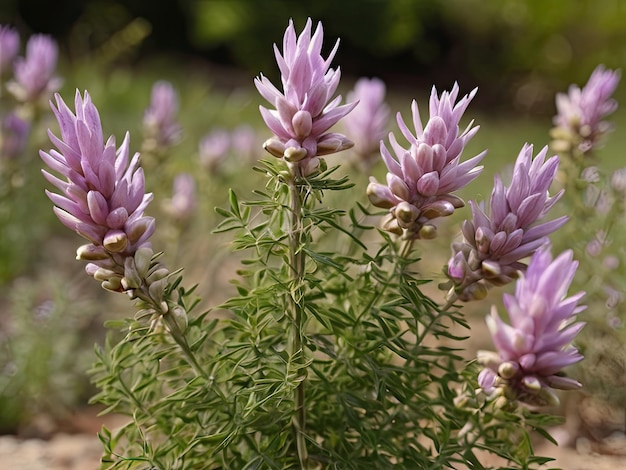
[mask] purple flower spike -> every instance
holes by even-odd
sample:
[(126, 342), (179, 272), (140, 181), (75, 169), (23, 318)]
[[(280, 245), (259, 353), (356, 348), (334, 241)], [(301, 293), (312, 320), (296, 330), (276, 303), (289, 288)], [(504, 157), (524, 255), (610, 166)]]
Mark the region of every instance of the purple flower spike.
[(617, 102), (611, 98), (620, 80), (620, 72), (606, 69), (601, 65), (594, 70), (585, 86), (581, 89), (575, 85), (571, 85), (567, 94), (561, 93), (557, 94), (556, 99), (557, 114), (554, 118), (555, 129), (551, 132), (555, 140), (552, 146), (558, 151), (568, 151), (574, 146), (584, 155), (598, 145), (601, 137), (612, 129), (612, 125), (602, 119), (617, 110)]
[(268, 128), (276, 135), (264, 143), (264, 147), (269, 153), (290, 163), (295, 164), (301, 174), (305, 176), (318, 170), (320, 156), (331, 154), (352, 147), (353, 143), (342, 134), (326, 132), (355, 107), (357, 102), (340, 106), (341, 96), (333, 97), (340, 80), (340, 69), (335, 70), (328, 68), (338, 48), (338, 40), (328, 58), (324, 59), (321, 54), (323, 38), (323, 29), (320, 22), (312, 35), (312, 23), (309, 18), (302, 33), (297, 37), (291, 19), (283, 39), (283, 48), (282, 55), (276, 44), (274, 48), (276, 59), (281, 72), (283, 92), (279, 91), (262, 73), (255, 80), (255, 84), (260, 94), (277, 109), (271, 110), (261, 106), (261, 114)]
[(409, 143), (409, 148), (405, 149), (397, 141), (393, 133), (388, 134), (395, 159), (382, 141), (380, 147), (382, 157), (388, 169), (386, 185), (379, 183), (372, 177), (366, 193), (374, 206), (390, 209), (390, 213), (382, 224), (385, 229), (410, 239), (419, 238), (432, 238), (436, 233), (436, 228), (430, 223), (433, 218), (451, 215), (455, 209), (464, 206), (464, 201), (452, 193), (468, 184), (482, 172), (482, 166), (475, 166), (485, 157), (485, 151), (461, 163), (461, 154), (467, 142), (475, 135), (479, 128), (471, 125), (461, 132), (459, 126), (460, 119), (477, 90), (473, 91), (456, 102), (459, 90), (456, 82), (451, 92), (445, 92), (439, 97), (434, 86), (430, 99), (430, 118), (424, 128), (416, 101), (412, 101), (412, 107), (414, 134), (407, 126), (398, 112), (397, 119), (400, 130)]
[(386, 87), (382, 80), (375, 78), (360, 78), (356, 83), (354, 89), (347, 96), (348, 101), (359, 103), (356, 107), (343, 121), (347, 133), (353, 137), (355, 144), (353, 151), (361, 158), (368, 170), (379, 151), (380, 143), (387, 131), (389, 116), (389, 108), (385, 102)]
[(139, 248), (149, 245), (148, 239), (154, 231), (155, 225), (153, 217), (144, 216), (144, 210), (152, 199), (152, 194), (146, 194), (143, 170), (139, 166), (139, 153), (135, 154), (129, 163), (129, 134), (127, 133), (120, 147), (116, 148), (114, 136), (104, 142), (102, 129), (98, 112), (87, 91), (82, 98), (77, 89), (75, 100), (76, 115), (71, 111), (59, 95), (55, 94), (56, 106), (50, 103), (61, 129), (61, 139), (49, 131), (49, 138), (56, 148), (48, 152), (40, 151), (41, 158), (51, 170), (65, 178), (57, 177), (45, 170), (41, 170), (47, 180), (60, 190), (60, 194), (45, 191), (55, 206), (54, 211), (63, 224), (88, 240), (90, 244), (80, 247), (77, 258), (91, 261), (90, 272), (95, 273), (93, 265), (123, 276), (125, 259), (134, 255)]
[(34, 35), (28, 41), (26, 47), (26, 54), (24, 58), (16, 58), (14, 65), (14, 81), (8, 83), (7, 88), (21, 102), (36, 102), (42, 98), (47, 99), (50, 94), (58, 90), (62, 84), (62, 80), (53, 76), (57, 64), (58, 54), (58, 48), (56, 42), (50, 37), (46, 35)]
[(10, 26), (0, 25), (0, 75), (10, 68), (18, 52), (20, 41), (18, 32), (11, 27)]
[(211, 173), (216, 173), (226, 158), (231, 148), (231, 135), (225, 128), (216, 128), (201, 138), (199, 142), (199, 155), (200, 163)]
[(195, 211), (197, 204), (196, 185), (193, 175), (186, 173), (181, 173), (175, 177), (173, 185), (173, 194), (171, 199), (165, 202), (165, 210), (179, 222), (184, 222), (188, 221)]
[(525, 144), (520, 152), (514, 167), (512, 181), (510, 187), (506, 188), (500, 178), (496, 176), (490, 200), (491, 210), (486, 212), (474, 201), (470, 201), (473, 217), (473, 221), (465, 220), (462, 226), (463, 242), (453, 244), (453, 254), (448, 264), (448, 277), (453, 281), (454, 286), (450, 293), (465, 301), (484, 297), (488, 284), (503, 285), (510, 282), (518, 276), (518, 270), (524, 270), (526, 265), (519, 261), (533, 254), (539, 247), (547, 242), (547, 235), (555, 231), (568, 220), (565, 216), (537, 225), (562, 195), (562, 191), (550, 198), (548, 191), (557, 171), (559, 161), (557, 155), (546, 160), (547, 147), (543, 148), (533, 160), (533, 145)]
[(181, 128), (176, 119), (178, 111), (178, 97), (174, 88), (169, 82), (163, 81), (158, 81), (153, 86), (151, 93), (151, 99), (150, 106), (146, 109), (143, 122), (145, 138), (147, 143), (146, 151), (163, 151), (177, 143), (180, 138)]
[(478, 351), (478, 362), (485, 367), (479, 376), (479, 385), (489, 394), (497, 392), (508, 398), (534, 405), (558, 404), (558, 399), (552, 389), (575, 389), (581, 387), (580, 383), (570, 378), (562, 376), (560, 372), (565, 367), (580, 361), (583, 357), (571, 342), (584, 326), (582, 322), (574, 323), (574, 316), (587, 307), (577, 305), (584, 292), (580, 292), (570, 297), (566, 296), (579, 263), (572, 260), (572, 251), (568, 250), (553, 260), (548, 244), (535, 253), (524, 276), (517, 282), (515, 295), (504, 294), (504, 304), (509, 314), (510, 325), (501, 320), (494, 306), (487, 322), (497, 353)]

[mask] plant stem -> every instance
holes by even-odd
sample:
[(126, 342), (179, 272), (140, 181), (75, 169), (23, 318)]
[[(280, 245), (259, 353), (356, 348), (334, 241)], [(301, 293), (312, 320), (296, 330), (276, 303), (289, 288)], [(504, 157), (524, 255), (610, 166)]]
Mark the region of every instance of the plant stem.
[[(303, 246), (306, 241), (303, 228), (302, 219), (303, 193), (297, 183), (298, 175), (298, 167), (294, 167), (294, 173), (289, 181), (290, 208), (289, 213), (289, 255), (292, 291), (290, 297), (292, 325), (289, 340), (289, 351), (292, 357), (296, 358), (296, 362), (298, 369), (298, 378), (303, 374), (299, 370), (305, 368), (303, 345), (303, 331), (305, 323), (305, 315), (303, 303), (304, 296), (303, 287), (305, 268), (305, 258)], [(295, 391), (295, 404), (293, 420), (298, 458), (302, 469), (306, 469), (308, 465), (308, 455), (306, 447), (305, 428), (306, 419), (305, 400), (305, 379), (301, 379)]]

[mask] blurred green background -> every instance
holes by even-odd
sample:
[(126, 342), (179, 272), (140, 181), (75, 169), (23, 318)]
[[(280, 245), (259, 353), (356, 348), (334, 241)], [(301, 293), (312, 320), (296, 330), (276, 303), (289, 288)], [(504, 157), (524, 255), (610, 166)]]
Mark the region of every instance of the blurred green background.
[(598, 62), (615, 69), (626, 61), (626, 3), (620, 0), (340, 0), (293, 1), (289, 0), (136, 0), (119, 2), (102, 0), (4, 0), (0, 6), (0, 22), (16, 24), (23, 32), (45, 32), (58, 39), (70, 60), (79, 60), (110, 44), (116, 34), (118, 44), (132, 39), (131, 23), (144, 34), (129, 58), (136, 66), (148, 58), (165, 54), (185, 59), (192, 57), (239, 68), (252, 76), (263, 70), (271, 79), (276, 77), (270, 45), (281, 40), (282, 32), (290, 16), (300, 26), (308, 16), (323, 22), (327, 38), (341, 37), (341, 47), (336, 61), (347, 76), (376, 75), (393, 84), (414, 88), (436, 83), (448, 86), (451, 81), (458, 80), (467, 86), (480, 86), (481, 92), (476, 102), (490, 109), (510, 111), (550, 112), (554, 90), (562, 90), (571, 83), (583, 81)]

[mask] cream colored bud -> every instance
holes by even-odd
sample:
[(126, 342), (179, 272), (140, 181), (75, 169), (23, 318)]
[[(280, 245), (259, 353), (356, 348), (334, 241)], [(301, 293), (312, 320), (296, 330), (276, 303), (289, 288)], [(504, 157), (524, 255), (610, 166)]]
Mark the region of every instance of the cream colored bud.
[(119, 277), (119, 274), (114, 271), (104, 268), (100, 267), (95, 271), (93, 275), (94, 279), (98, 280), (99, 281), (107, 281), (111, 278), (116, 276)]
[(416, 220), (419, 215), (419, 210), (414, 206), (406, 201), (402, 201), (395, 207), (394, 212), (396, 218), (398, 219), (399, 223), (402, 222), (406, 225), (412, 224)]
[(437, 229), (434, 225), (430, 224), (424, 224), (420, 229), (418, 233), (419, 238), (427, 240), (436, 238), (437, 234)]
[(128, 245), (128, 238), (125, 232), (121, 230), (115, 229), (117, 230), (110, 230), (105, 236), (103, 242), (104, 247), (109, 251), (115, 253), (119, 253), (123, 251)]
[(269, 139), (263, 144), (263, 148), (269, 153), (274, 156), (278, 158), (283, 158), (285, 151), (285, 145), (281, 142), (275, 139)]
[(476, 282), (468, 287), (467, 292), (472, 300), (480, 300), (484, 299), (487, 295), (487, 288), (482, 282)]
[(283, 156), (285, 160), (289, 162), (299, 162), (307, 156), (307, 150), (304, 148), (289, 147), (285, 149)]
[(115, 292), (121, 292), (122, 290), (122, 286), (121, 284), (122, 278), (118, 276), (114, 276), (104, 281), (101, 284), (104, 289)]
[(110, 258), (110, 254), (101, 246), (96, 246), (92, 244), (81, 245), (77, 250), (76, 260), (94, 261), (98, 261), (103, 260)]
[(481, 264), (482, 271), (486, 276), (488, 278), (499, 276), (501, 273), (501, 268), (498, 262), (488, 260), (484, 260)]
[(483, 366), (492, 368), (501, 365), (501, 360), (500, 355), (492, 351), (478, 350), (476, 354), (476, 358), (478, 363)]
[(403, 235), (403, 230), (398, 224), (397, 220), (390, 214), (386, 216), (382, 218), (381, 224), (381, 228), (386, 231), (393, 233), (397, 235)]
[(517, 373), (520, 367), (515, 363), (507, 361), (502, 363), (498, 368), (498, 374), (503, 378), (508, 380), (514, 377)]
[(527, 376), (522, 379), (522, 381), (523, 385), (529, 390), (537, 392), (541, 390), (542, 386), (542, 385), (538, 378), (537, 378), (533, 376)]

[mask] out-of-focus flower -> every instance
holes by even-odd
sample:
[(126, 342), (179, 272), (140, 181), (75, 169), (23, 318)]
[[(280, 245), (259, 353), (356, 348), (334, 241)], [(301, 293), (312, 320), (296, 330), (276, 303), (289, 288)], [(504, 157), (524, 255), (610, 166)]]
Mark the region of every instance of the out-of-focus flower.
[(473, 221), (465, 220), (462, 225), (463, 242), (452, 244), (453, 254), (448, 264), (448, 275), (454, 285), (448, 294), (465, 301), (484, 297), (488, 284), (501, 285), (511, 282), (526, 265), (520, 261), (534, 253), (536, 249), (547, 242), (547, 235), (561, 227), (568, 220), (565, 216), (537, 225), (562, 195), (563, 190), (550, 198), (548, 190), (557, 172), (559, 161), (556, 155), (546, 160), (547, 146), (542, 149), (533, 160), (533, 145), (525, 144), (520, 152), (516, 161), (510, 186), (506, 188), (499, 177), (495, 177), (494, 186), (490, 200), (490, 209), (486, 213), (475, 201), (470, 201), (473, 217)]
[(177, 121), (178, 105), (178, 96), (173, 86), (168, 81), (158, 81), (152, 87), (150, 104), (144, 114), (143, 124), (144, 136), (144, 143), (143, 150), (149, 152), (162, 152), (178, 142), (181, 134), (181, 127)]
[(143, 247), (149, 248), (149, 238), (154, 231), (155, 225), (154, 219), (144, 215), (144, 210), (152, 199), (152, 194), (146, 194), (143, 169), (139, 167), (139, 153), (135, 154), (129, 163), (129, 133), (117, 149), (114, 136), (104, 142), (99, 114), (87, 91), (82, 98), (77, 89), (75, 100), (75, 115), (68, 107), (59, 95), (55, 95), (56, 105), (51, 106), (60, 126), (61, 139), (49, 131), (49, 138), (56, 148), (48, 152), (40, 151), (40, 156), (49, 168), (66, 179), (61, 179), (43, 169), (43, 174), (50, 183), (60, 190), (61, 194), (45, 191), (55, 206), (54, 212), (63, 224), (91, 242), (79, 248), (76, 258), (90, 261), (86, 268), (88, 273), (97, 279), (107, 282), (106, 288), (113, 290), (123, 290), (121, 286), (126, 259), (132, 257)]
[(422, 124), (417, 103), (413, 101), (412, 110), (415, 135), (411, 132), (398, 112), (397, 119), (400, 130), (409, 143), (408, 150), (399, 145), (393, 133), (389, 134), (390, 144), (397, 157), (395, 159), (382, 141), (380, 147), (382, 157), (389, 171), (386, 177), (386, 185), (379, 183), (372, 177), (367, 189), (368, 197), (374, 206), (391, 209), (382, 227), (407, 238), (432, 238), (436, 233), (436, 228), (429, 222), (434, 218), (452, 215), (455, 209), (464, 206), (464, 201), (452, 193), (468, 184), (480, 174), (483, 166), (477, 166), (487, 151), (461, 163), (461, 155), (466, 144), (478, 130), (478, 126), (472, 128), (472, 122), (462, 133), (459, 128), (460, 119), (477, 90), (456, 102), (459, 90), (456, 82), (451, 92), (443, 92), (440, 98), (434, 86), (430, 98), (430, 118), (425, 128)]
[(171, 199), (165, 201), (165, 210), (174, 218), (180, 222), (185, 222), (192, 216), (197, 206), (196, 185), (194, 178), (191, 174), (185, 173), (181, 173), (176, 176), (173, 183), (173, 194)]
[(11, 27), (6, 25), (0, 25), (0, 75), (11, 68), (14, 59), (18, 52), (20, 41), (18, 32)]
[(254, 159), (257, 153), (257, 137), (256, 133), (252, 127), (246, 124), (242, 124), (233, 129), (231, 133), (231, 143), (232, 149), (238, 159), (250, 160)]
[(381, 141), (387, 132), (389, 117), (389, 108), (385, 102), (386, 87), (383, 81), (377, 78), (360, 78), (356, 83), (353, 90), (347, 96), (347, 101), (359, 103), (353, 111), (344, 118), (343, 123), (347, 133), (351, 136), (355, 144), (353, 150), (360, 158), (368, 170), (373, 162), (373, 158), (378, 155)]
[(215, 128), (199, 140), (199, 159), (202, 166), (211, 172), (216, 172), (229, 153), (231, 146), (231, 135), (226, 129), (220, 128)]
[(552, 145), (555, 151), (569, 151), (574, 148), (585, 154), (598, 146), (601, 137), (612, 129), (611, 123), (602, 120), (617, 109), (617, 102), (611, 98), (620, 80), (620, 72), (606, 69), (600, 64), (592, 73), (586, 85), (581, 89), (575, 85), (571, 85), (567, 93), (558, 93), (556, 97), (557, 114), (553, 120), (555, 127), (552, 131), (553, 141)]
[(11, 113), (2, 120), (0, 131), (0, 158), (14, 158), (21, 154), (27, 143), (30, 130), (30, 123), (22, 119), (16, 113)]
[(504, 303), (509, 315), (510, 325), (505, 323), (499, 316), (494, 305), (487, 322), (497, 353), (478, 351), (478, 362), (486, 367), (479, 374), (479, 385), (489, 394), (497, 391), (510, 400), (517, 400), (533, 405), (555, 404), (559, 401), (552, 389), (570, 390), (581, 387), (580, 383), (561, 374), (562, 368), (580, 361), (584, 358), (571, 343), (585, 324), (581, 322), (575, 323), (575, 315), (586, 308), (577, 304), (585, 292), (580, 292), (570, 297), (566, 296), (578, 265), (573, 259), (570, 249), (553, 260), (548, 245), (534, 253), (525, 274), (517, 282), (515, 295), (504, 294)]
[(323, 29), (320, 22), (312, 36), (312, 21), (308, 19), (304, 29), (297, 39), (293, 23), (291, 19), (283, 38), (282, 55), (275, 44), (274, 48), (276, 58), (281, 74), (283, 92), (279, 91), (262, 73), (255, 80), (255, 84), (260, 94), (277, 109), (272, 111), (260, 106), (261, 115), (268, 127), (276, 136), (266, 141), (264, 147), (269, 153), (290, 163), (292, 169), (298, 168), (301, 175), (308, 175), (318, 170), (320, 156), (331, 154), (351, 147), (353, 143), (342, 134), (326, 132), (335, 124), (353, 109), (356, 103), (340, 105), (341, 96), (332, 99), (340, 80), (340, 69), (335, 70), (328, 68), (338, 48), (338, 41), (326, 60), (322, 56)]
[(62, 80), (54, 75), (58, 57), (58, 48), (56, 43), (50, 36), (39, 34), (30, 37), (27, 43), (25, 57), (16, 58), (14, 64), (14, 80), (7, 84), (7, 88), (19, 101), (33, 103), (48, 98), (50, 94), (58, 90), (62, 84)]

